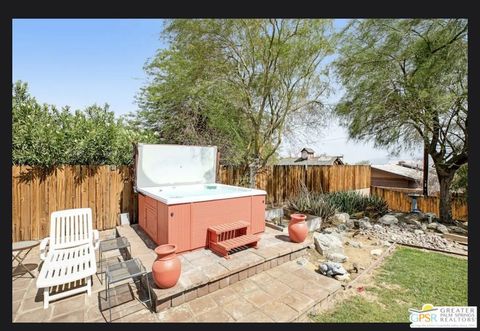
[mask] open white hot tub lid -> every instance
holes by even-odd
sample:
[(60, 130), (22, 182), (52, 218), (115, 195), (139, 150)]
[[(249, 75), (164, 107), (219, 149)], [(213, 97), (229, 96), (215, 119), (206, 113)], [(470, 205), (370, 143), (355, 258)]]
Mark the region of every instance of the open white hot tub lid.
[(221, 184), (216, 184), (217, 147), (208, 147), (201, 146), (169, 145), (138, 144), (136, 160), (136, 190), (155, 199), (167, 204), (173, 204), (251, 196), (256, 195), (266, 195), (266, 191)]
[(177, 185), (206, 184), (210, 184), (215, 183), (217, 150), (217, 146), (198, 146), (176, 145), (152, 144), (143, 144), (139, 143), (138, 146), (136, 160), (136, 188), (140, 188)]

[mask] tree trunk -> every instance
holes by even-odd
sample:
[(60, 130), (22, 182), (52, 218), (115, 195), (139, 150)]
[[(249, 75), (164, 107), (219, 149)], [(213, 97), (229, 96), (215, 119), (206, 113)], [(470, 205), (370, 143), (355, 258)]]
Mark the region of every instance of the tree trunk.
[(455, 171), (448, 172), (446, 171), (440, 171), (437, 169), (438, 178), (440, 187), (440, 214), (439, 216), (441, 221), (447, 223), (453, 223), (452, 215), (451, 210), (451, 199), (450, 188), (451, 184)]
[(256, 184), (256, 175), (257, 171), (256, 166), (250, 166), (249, 181), (249, 187), (251, 188), (255, 188)]

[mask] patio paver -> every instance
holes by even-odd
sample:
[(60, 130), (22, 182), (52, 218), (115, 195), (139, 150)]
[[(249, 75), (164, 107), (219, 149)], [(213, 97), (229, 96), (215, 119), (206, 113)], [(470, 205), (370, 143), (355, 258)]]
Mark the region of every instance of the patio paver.
[[(150, 312), (136, 299), (145, 297), (145, 290), (140, 290), (132, 284), (119, 286), (125, 286), (125, 291), (116, 297), (117, 306), (112, 307), (112, 322), (257, 322), (292, 321), (340, 287), (340, 283), (299, 265), (295, 260), (307, 246), (288, 242), (274, 230), (266, 230), (259, 249), (251, 249), (233, 254), (229, 261), (207, 250), (203, 249), (179, 255), (182, 262), (182, 275), (178, 284), (170, 289), (156, 289), (157, 303), (165, 299), (164, 311)], [(109, 313), (106, 309), (105, 290), (100, 274), (93, 277), (92, 296), (82, 293), (52, 302), (47, 310), (43, 310), (43, 293), (36, 289), (35, 280), (21, 275), (12, 278), (12, 322), (104, 322)], [(145, 268), (150, 269), (156, 255), (151, 248), (156, 246), (131, 226), (123, 226), (118, 235), (131, 235), (132, 253), (134, 257), (140, 257), (151, 264), (145, 263)], [(39, 265), (33, 272), (38, 275), (38, 269), (41, 265), (37, 251), (32, 253), (25, 262)], [(111, 231), (106, 234), (100, 236), (107, 239), (113, 235)], [(111, 252), (111, 260), (122, 259)], [(153, 280), (150, 273), (149, 278), (153, 285)]]
[[(227, 322), (233, 321), (244, 322), (290, 322), (300, 318), (332, 293), (342, 287), (339, 282), (321, 275), (312, 270), (304, 268), (295, 261), (291, 261), (273, 269), (273, 274), (286, 276), (276, 278), (265, 272), (253, 276), (237, 282), (234, 284), (166, 311), (157, 313), (159, 321), (177, 321), (184, 316), (188, 321), (207, 322), (216, 322), (220, 321)], [(292, 288), (288, 281), (294, 280), (296, 284)], [(301, 286), (298, 286), (297, 282), (301, 282)], [(296, 276), (300, 274), (302, 278)]]

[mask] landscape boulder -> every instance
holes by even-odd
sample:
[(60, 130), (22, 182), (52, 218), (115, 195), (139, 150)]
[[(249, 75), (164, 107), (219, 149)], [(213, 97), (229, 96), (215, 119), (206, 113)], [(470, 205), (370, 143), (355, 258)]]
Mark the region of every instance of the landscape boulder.
[(449, 233), (448, 229), (445, 225), (441, 224), (438, 224), (436, 228), (437, 231), (443, 234), (447, 234)]
[(440, 223), (434, 222), (430, 222), (432, 223), (427, 224), (427, 229), (429, 229), (436, 230), (439, 224)]
[(347, 274), (347, 272), (341, 264), (334, 262), (329, 261), (322, 263), (319, 267), (319, 271), (324, 275), (331, 277), (333, 277), (337, 275), (343, 275)]
[(347, 213), (336, 213), (335, 215), (330, 218), (332, 224), (336, 225), (341, 224), (345, 224), (350, 218), (349, 214)]
[(458, 226), (452, 225), (447, 227), (449, 231), (450, 232), (451, 232), (462, 235), (468, 235), (468, 230), (465, 229)]
[(383, 251), (381, 250), (383, 249), (372, 249), (374, 250), (370, 250), (372, 251), (370, 252), (372, 256), (377, 256), (377, 257), (381, 255)]
[(412, 212), (408, 213), (404, 213), (401, 217), (397, 217), (398, 220), (399, 218), (399, 221), (402, 221), (408, 224), (416, 224), (427, 218), (426, 217), (425, 214), (421, 212)]
[(358, 225), (359, 229), (367, 230), (372, 228), (372, 226), (370, 222), (368, 217), (361, 218), (363, 219), (358, 220)]
[(314, 215), (307, 215), (306, 222), (308, 229), (309, 232), (312, 232), (320, 229), (322, 224), (322, 218)]
[(386, 225), (391, 225), (396, 224), (399, 222), (397, 217), (394, 216), (389, 214), (387, 214), (383, 216), (377, 221), (380, 223)]
[(328, 254), (337, 253), (343, 254), (343, 245), (341, 240), (338, 235), (333, 233), (314, 233), (314, 241), (316, 250), (322, 255), (325, 256)]

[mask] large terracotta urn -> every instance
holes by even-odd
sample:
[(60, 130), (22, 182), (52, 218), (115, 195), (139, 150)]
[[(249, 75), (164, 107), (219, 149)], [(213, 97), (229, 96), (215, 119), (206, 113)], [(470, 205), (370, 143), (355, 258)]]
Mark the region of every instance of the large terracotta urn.
[(288, 226), (288, 230), (289, 236), (291, 241), (298, 243), (299, 243), (303, 242), (306, 238), (308, 234), (308, 227), (305, 220), (306, 219), (306, 215), (302, 214), (291, 214), (290, 217), (291, 219)]
[(169, 288), (175, 286), (180, 276), (181, 270), (181, 263), (179, 259), (176, 254), (176, 245), (171, 244), (159, 245), (155, 250), (156, 255), (157, 253), (157, 258), (152, 266), (152, 270), (153, 278), (156, 284), (160, 288)]

